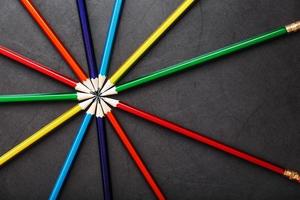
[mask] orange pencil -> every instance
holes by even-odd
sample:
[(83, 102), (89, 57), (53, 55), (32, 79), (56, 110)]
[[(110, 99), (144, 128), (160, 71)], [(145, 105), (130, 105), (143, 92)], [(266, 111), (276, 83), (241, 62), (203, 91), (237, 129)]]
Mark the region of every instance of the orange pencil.
[(23, 5), (42, 30), (61, 55), (63, 58), (68, 64), (73, 71), (81, 82), (82, 82), (90, 88), (91, 84), (89, 83), (90, 81), (84, 71), (66, 48), (62, 42), (58, 37), (54, 31), (40, 13), (30, 0), (20, 0), (20, 1)]

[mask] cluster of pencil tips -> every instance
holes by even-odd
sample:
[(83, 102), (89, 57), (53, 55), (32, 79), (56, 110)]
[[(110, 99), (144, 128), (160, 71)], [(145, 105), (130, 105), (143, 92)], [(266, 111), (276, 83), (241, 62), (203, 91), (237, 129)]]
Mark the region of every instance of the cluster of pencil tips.
[(84, 109), (88, 109), (87, 112), (88, 114), (95, 115), (96, 117), (100, 117), (102, 118), (106, 116), (104, 115), (111, 111), (110, 105), (116, 107), (119, 101), (106, 97), (107, 96), (112, 94), (114, 94), (109, 91), (114, 88), (107, 87), (109, 88), (104, 88), (103, 85), (105, 78), (101, 77), (90, 80), (92, 79), (87, 79), (84, 83), (80, 84), (79, 83), (77, 89), (76, 87), (77, 93), (77, 99), (82, 102), (80, 103)]
[(300, 21), (296, 22), (227, 46), (219, 49), (181, 62), (135, 79), (131, 81), (118, 85), (119, 81), (150, 48), (166, 33), (197, 0), (184, 0), (170, 15), (133, 53), (110, 78), (107, 78), (111, 55), (123, 4), (123, 0), (115, 0), (99, 70), (97, 68), (92, 39), (89, 26), (87, 9), (84, 0), (76, 0), (88, 64), (89, 76), (87, 76), (81, 67), (64, 45), (42, 15), (30, 0), (19, 0), (57, 50), (76, 75), (79, 81), (74, 80), (59, 73), (44, 65), (22, 55), (6, 47), (0, 45), (0, 54), (25, 66), (60, 82), (76, 90), (74, 93), (52, 93), (34, 94), (0, 95), (0, 103), (50, 101), (74, 101), (79, 103), (61, 115), (19, 144), (0, 156), (0, 166), (2, 166), (51, 132), (81, 111), (87, 110), (80, 127), (59, 174), (56, 182), (50, 195), (49, 199), (57, 199), (73, 163), (91, 120), (96, 115), (101, 170), (104, 199), (112, 199), (112, 193), (106, 136), (106, 132), (104, 124), (104, 117), (106, 117), (114, 129), (120, 140), (150, 187), (157, 199), (166, 199), (161, 189), (115, 116), (111, 107), (116, 108), (170, 130), (180, 135), (211, 147), (288, 178), (300, 184), (300, 176), (298, 172), (281, 167), (210, 138), (201, 133), (196, 132), (120, 101), (107, 97), (128, 90), (192, 68), (208, 62), (271, 40), (300, 30)]

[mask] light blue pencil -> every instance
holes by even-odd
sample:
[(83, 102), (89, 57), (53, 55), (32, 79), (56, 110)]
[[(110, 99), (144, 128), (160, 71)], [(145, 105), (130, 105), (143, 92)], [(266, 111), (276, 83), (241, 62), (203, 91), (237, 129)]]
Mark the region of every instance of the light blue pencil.
[(49, 200), (56, 200), (66, 179), (66, 178), (69, 173), (80, 146), (82, 142), (87, 131), (87, 129), (96, 111), (97, 99), (92, 103), (92, 104), (86, 113), (86, 114), (83, 120), (80, 128), (74, 140), (70, 150), (64, 163), (54, 187), (50, 195)]
[[(105, 125), (104, 114), (102, 113), (102, 109), (100, 103), (98, 102), (96, 117), (99, 148), (102, 181), (104, 200), (112, 200), (112, 191), (110, 174), (109, 165), (109, 161), (107, 145), (106, 136)], [(99, 89), (101, 89), (105, 81), (110, 63), (110, 59), (112, 54), (113, 46), (115, 38), (123, 4), (124, 0), (116, 0), (114, 6), (110, 23), (103, 52), (101, 63), (99, 69), (98, 85)]]
[(99, 78), (98, 76), (99, 82), (99, 88), (102, 88), (103, 84), (104, 83), (108, 72), (108, 68), (110, 64), (110, 59), (112, 54), (112, 50), (114, 43), (115, 38), (117, 31), (118, 26), (121, 13), (123, 5), (124, 0), (116, 0), (114, 6), (107, 36), (102, 57), (101, 63), (99, 67)]

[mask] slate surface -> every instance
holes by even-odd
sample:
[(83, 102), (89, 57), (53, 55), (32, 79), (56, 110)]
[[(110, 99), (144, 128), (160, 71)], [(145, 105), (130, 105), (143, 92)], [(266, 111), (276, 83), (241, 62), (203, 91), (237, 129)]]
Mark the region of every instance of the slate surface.
[[(299, 94), (300, 32), (242, 52), (152, 84), (126, 92), (118, 97), (126, 102), (236, 147), (285, 167), (300, 170)], [(275, 174), (237, 159), (122, 112), (115, 110), (116, 114), (157, 181), (169, 199), (215, 199), (300, 199), (299, 186)], [(234, 0), (210, 1), (204, 0), (197, 3), (136, 66), (123, 80), (123, 82), (178, 62), (210, 51), (300, 19), (300, 0)], [(78, 116), (8, 164), (0, 170), (0, 199), (47, 199), (83, 116)], [(18, 1), (0, 0), (0, 43), (65, 74), (73, 76), (70, 70)], [(126, 0), (116, 43), (110, 72), (114, 71), (138, 46), (179, 4), (182, 0)], [(60, 103), (45, 103), (0, 105), (0, 154), (4, 153), (73, 105), (72, 101)], [(102, 194), (95, 127), (93, 123), (81, 149), (75, 164), (62, 192), (61, 199), (102, 199)], [(110, 126), (107, 124), (114, 199), (155, 199), (150, 190)], [(75, 0), (34, 0), (34, 2), (81, 65), (86, 66), (86, 63)], [(0, 94), (47, 92), (68, 92), (72, 90), (21, 66), (1, 56), (0, 61)], [(113, 0), (87, 0), (98, 62), (100, 59)]]

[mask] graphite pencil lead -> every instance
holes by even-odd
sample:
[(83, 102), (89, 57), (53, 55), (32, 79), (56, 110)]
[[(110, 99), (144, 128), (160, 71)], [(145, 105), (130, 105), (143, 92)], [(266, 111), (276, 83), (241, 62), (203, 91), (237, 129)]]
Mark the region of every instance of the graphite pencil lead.
[(116, 87), (113, 87), (108, 90), (102, 93), (101, 92), (101, 96), (108, 96), (118, 94), (118, 93), (116, 89)]

